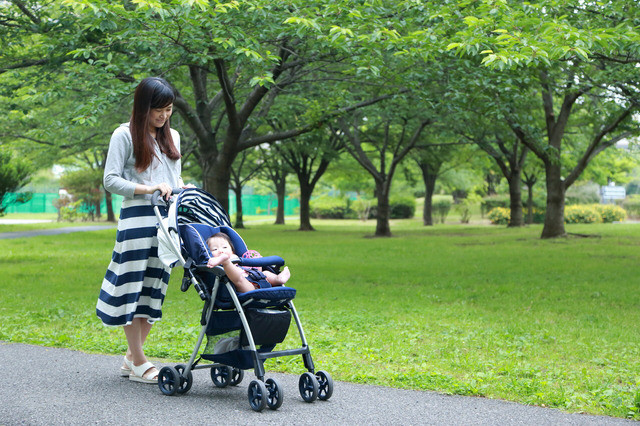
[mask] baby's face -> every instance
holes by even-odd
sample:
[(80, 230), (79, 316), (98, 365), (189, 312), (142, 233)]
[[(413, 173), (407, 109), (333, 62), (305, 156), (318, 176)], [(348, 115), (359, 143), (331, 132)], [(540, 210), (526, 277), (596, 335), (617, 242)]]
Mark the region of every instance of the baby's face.
[(208, 245), (211, 252), (214, 257), (220, 256), (222, 254), (226, 254), (230, 256), (234, 253), (233, 252), (230, 245), (224, 238), (215, 237), (208, 240)]

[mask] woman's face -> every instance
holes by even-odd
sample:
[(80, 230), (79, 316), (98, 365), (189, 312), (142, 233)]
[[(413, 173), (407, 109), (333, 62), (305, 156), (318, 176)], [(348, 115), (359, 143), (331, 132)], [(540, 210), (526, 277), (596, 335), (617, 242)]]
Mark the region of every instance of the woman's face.
[(165, 107), (159, 108), (154, 108), (150, 109), (149, 114), (149, 124), (150, 130), (154, 131), (158, 128), (162, 127), (166, 122), (172, 114), (172, 110), (173, 104), (170, 104)]

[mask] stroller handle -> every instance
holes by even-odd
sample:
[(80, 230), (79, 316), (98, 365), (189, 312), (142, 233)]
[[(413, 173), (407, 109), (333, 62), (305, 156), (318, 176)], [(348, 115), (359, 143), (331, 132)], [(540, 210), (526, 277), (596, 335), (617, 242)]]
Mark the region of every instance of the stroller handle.
[[(152, 206), (166, 206), (170, 203), (169, 202), (164, 200), (165, 199), (160, 198), (161, 192), (160, 190), (157, 190), (152, 194), (151, 201)], [(172, 191), (172, 195), (178, 194), (182, 192), (184, 190), (181, 188), (173, 188)]]

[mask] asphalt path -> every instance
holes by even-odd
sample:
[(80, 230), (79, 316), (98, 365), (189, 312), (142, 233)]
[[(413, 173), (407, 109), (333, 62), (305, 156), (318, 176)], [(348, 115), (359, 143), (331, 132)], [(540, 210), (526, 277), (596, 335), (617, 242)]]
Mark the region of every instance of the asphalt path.
[(45, 229), (41, 229), (26, 231), (20, 231), (0, 233), (0, 239), (12, 239), (29, 237), (47, 235), (67, 234), (68, 233), (79, 232), (94, 231), (106, 229), (111, 229), (116, 227), (115, 223), (110, 225), (75, 226), (68, 227)]
[[(627, 420), (607, 417), (565, 413), (558, 410), (484, 398), (442, 395), (434, 392), (414, 391), (336, 382), (331, 400), (305, 403), (300, 396), (297, 386), (299, 375), (267, 373), (267, 378), (275, 378), (284, 390), (284, 404), (275, 412), (267, 408), (259, 414), (250, 409), (247, 397), (247, 385), (255, 378), (252, 370), (246, 371), (245, 378), (237, 387), (217, 388), (212, 384), (209, 369), (194, 371), (192, 390), (181, 396), (164, 396), (157, 386), (132, 382), (118, 374), (122, 356), (89, 354), (73, 350), (0, 342), (0, 363), (5, 378), (0, 383), (0, 425), (131, 425), (164, 424), (170, 425), (217, 424), (340, 425), (366, 424), (383, 425), (614, 425), (632, 423)], [(160, 367), (167, 364), (155, 363)]]

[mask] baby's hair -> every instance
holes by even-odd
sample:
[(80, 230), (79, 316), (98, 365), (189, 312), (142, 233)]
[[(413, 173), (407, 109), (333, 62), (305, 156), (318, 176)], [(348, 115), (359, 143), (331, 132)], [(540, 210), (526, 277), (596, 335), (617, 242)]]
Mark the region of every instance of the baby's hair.
[(220, 232), (211, 236), (207, 241), (207, 244), (211, 238), (221, 238), (225, 240), (229, 243), (230, 246), (232, 251), (235, 253), (235, 249), (233, 244), (230, 238), (227, 234)]

